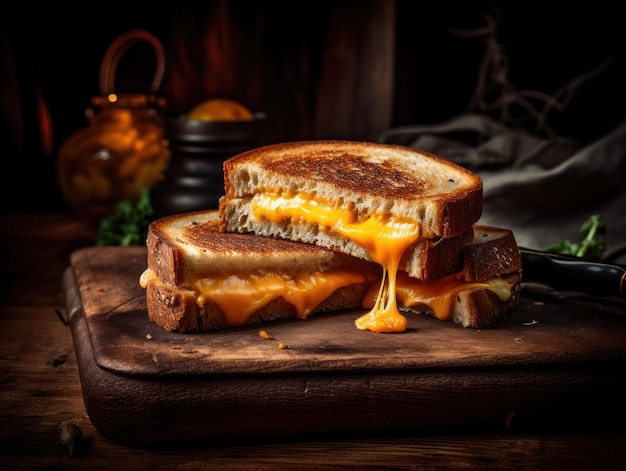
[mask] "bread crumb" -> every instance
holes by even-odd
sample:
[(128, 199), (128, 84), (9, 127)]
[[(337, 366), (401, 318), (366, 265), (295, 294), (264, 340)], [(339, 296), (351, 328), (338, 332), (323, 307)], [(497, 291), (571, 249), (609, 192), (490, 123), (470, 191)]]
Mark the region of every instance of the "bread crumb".
[(67, 449), (69, 453), (69, 456), (79, 454), (84, 443), (84, 436), (82, 431), (75, 422), (62, 422), (60, 429), (60, 438), (63, 444)]
[(273, 336), (268, 333), (264, 330), (260, 330), (262, 331), (259, 331), (259, 336), (264, 339), (269, 340), (273, 340), (274, 338)]
[(507, 416), (505, 423), (505, 428), (510, 428), (514, 417), (515, 417), (516, 411), (510, 411)]
[(146, 339), (152, 339), (152, 335), (149, 333), (147, 334), (146, 335)]

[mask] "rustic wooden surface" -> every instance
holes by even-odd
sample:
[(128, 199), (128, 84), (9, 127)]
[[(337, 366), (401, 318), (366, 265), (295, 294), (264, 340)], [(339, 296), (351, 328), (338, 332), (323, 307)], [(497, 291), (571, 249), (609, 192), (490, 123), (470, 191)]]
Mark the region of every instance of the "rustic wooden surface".
[[(3, 289), (0, 310), (0, 369), (3, 378), (0, 393), (0, 469), (291, 469), (314, 470), (349, 469), (387, 470), (392, 469), (508, 469), (623, 469), (626, 464), (626, 434), (623, 428), (624, 410), (617, 405), (595, 417), (590, 413), (600, 404), (581, 401), (578, 410), (574, 410), (559, 423), (541, 416), (509, 417), (508, 426), (500, 423), (477, 429), (437, 429), (412, 435), (394, 434), (321, 438), (312, 440), (228, 442), (181, 448), (153, 450), (121, 445), (106, 438), (91, 423), (85, 408), (71, 332), (61, 321), (56, 312), (60, 305), (60, 280), (71, 250), (88, 243), (91, 233), (67, 215), (62, 215), (0, 216), (0, 239), (3, 263), (0, 269)], [(61, 438), (61, 429), (66, 422), (79, 426), (84, 438), (71, 457)]]

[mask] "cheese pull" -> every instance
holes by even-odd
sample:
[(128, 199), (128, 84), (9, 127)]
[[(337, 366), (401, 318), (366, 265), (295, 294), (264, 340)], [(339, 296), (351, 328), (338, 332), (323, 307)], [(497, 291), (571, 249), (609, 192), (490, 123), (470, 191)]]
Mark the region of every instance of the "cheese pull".
[[(409, 277), (405, 272), (398, 273), (396, 291), (399, 304), (407, 308), (422, 308), (432, 312), (438, 319), (449, 320), (452, 310), (454, 297), (459, 293), (465, 290), (475, 288), (482, 288), (492, 291), (504, 302), (511, 297), (511, 290), (509, 284), (503, 279), (499, 277), (494, 277), (482, 282), (466, 282), (455, 274), (429, 281), (419, 280)], [(363, 299), (362, 307), (366, 309), (374, 305), (377, 298), (376, 292), (377, 287), (373, 285)], [(384, 318), (380, 326), (373, 325), (371, 329), (380, 328), (385, 328)]]
[(267, 193), (254, 195), (254, 212), (257, 218), (264, 218), (279, 224), (286, 219), (296, 220), (300, 219), (327, 227), (331, 230), (339, 233), (364, 248), (373, 260), (383, 268), (381, 288), (377, 292), (377, 297), (370, 312), (355, 323), (357, 329), (378, 332), (402, 332), (406, 330), (406, 320), (398, 310), (396, 299), (396, 276), (402, 255), (421, 235), (419, 225), (411, 221), (405, 221), (385, 215), (373, 215), (363, 221), (358, 220), (355, 213), (339, 208), (329, 208), (328, 202), (316, 200), (305, 193), (293, 195), (287, 198), (276, 194)]

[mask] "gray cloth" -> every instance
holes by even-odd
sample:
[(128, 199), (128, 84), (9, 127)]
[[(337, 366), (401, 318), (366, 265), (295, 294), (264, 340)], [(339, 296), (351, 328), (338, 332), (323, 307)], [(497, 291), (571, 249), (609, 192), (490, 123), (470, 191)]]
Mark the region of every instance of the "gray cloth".
[(542, 139), (525, 132), (510, 129), (484, 116), (467, 114), (438, 125), (410, 126), (392, 128), (381, 135), (380, 142), (406, 145), (443, 156), (478, 173), (483, 178), (484, 192), (483, 215), (478, 223), (512, 229), (520, 246), (537, 249), (544, 249), (551, 244), (566, 240), (581, 243), (580, 227), (592, 214), (598, 214), (606, 224), (607, 232), (603, 237), (606, 243), (605, 260), (626, 263), (626, 122), (597, 141), (584, 146), (565, 138)]

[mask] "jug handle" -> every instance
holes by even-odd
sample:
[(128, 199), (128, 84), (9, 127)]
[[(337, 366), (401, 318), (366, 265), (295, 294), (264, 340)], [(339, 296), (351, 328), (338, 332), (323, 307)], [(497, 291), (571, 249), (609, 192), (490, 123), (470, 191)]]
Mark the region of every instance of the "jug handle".
[(105, 96), (114, 93), (114, 83), (116, 68), (122, 56), (131, 46), (143, 41), (150, 43), (152, 46), (156, 55), (156, 68), (154, 77), (151, 84), (151, 93), (156, 94), (161, 84), (165, 69), (165, 60), (163, 46), (157, 37), (148, 31), (141, 29), (136, 29), (127, 32), (119, 36), (109, 47), (104, 55), (100, 70), (100, 88), (101, 94)]

